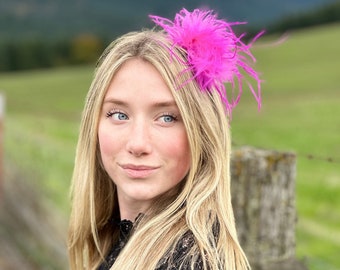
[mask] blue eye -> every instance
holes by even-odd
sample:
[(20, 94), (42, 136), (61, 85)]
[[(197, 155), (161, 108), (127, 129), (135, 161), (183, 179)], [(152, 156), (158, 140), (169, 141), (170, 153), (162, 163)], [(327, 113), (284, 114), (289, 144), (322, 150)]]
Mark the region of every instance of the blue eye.
[(122, 121), (124, 120), (128, 120), (128, 116), (124, 113), (117, 111), (111, 111), (109, 112), (105, 115), (109, 118), (114, 118), (112, 119)]
[(168, 114), (166, 115), (161, 116), (161, 118), (160, 118), (163, 122), (168, 123), (170, 123), (176, 121), (177, 118), (175, 116), (169, 115)]
[(128, 120), (128, 118), (126, 114), (119, 112), (117, 112), (113, 114), (113, 118), (117, 120)]

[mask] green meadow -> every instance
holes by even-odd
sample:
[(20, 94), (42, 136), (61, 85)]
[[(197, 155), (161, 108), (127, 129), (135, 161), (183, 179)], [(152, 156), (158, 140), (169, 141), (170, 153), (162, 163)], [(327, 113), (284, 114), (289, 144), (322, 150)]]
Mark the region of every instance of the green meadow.
[[(256, 103), (246, 89), (239, 105), (234, 111), (231, 125), (233, 142), (236, 146), (245, 145), (281, 151), (296, 152), (297, 158), (296, 201), (298, 218), (296, 231), (297, 247), (297, 256), (307, 262), (311, 270), (331, 270), (340, 269), (340, 112), (340, 24), (336, 24), (288, 33), (285, 37), (271, 36), (261, 38), (253, 52), (258, 59), (257, 69), (261, 71), (263, 80), (262, 95), (262, 109), (258, 112)], [(41, 190), (42, 196), (47, 198), (67, 216), (69, 209), (69, 200), (68, 191), (71, 177), (80, 118), (85, 96), (90, 84), (94, 68), (90, 66), (82, 66), (0, 74), (0, 91), (6, 95), (6, 112), (4, 126), (4, 146), (6, 166), (19, 171), (34, 185)]]

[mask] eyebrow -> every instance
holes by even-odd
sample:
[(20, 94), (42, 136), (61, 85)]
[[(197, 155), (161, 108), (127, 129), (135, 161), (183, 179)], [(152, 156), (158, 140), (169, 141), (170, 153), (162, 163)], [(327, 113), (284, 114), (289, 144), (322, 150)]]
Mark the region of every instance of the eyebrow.
[[(177, 107), (177, 105), (175, 101), (171, 100), (172, 101), (157, 101), (152, 103), (152, 107), (158, 108), (167, 107)], [(122, 100), (113, 98), (108, 98), (104, 100), (104, 104), (111, 103), (117, 105), (124, 106), (128, 107), (128, 102), (126, 102)]]
[(127, 106), (127, 102), (124, 102), (124, 101), (112, 98), (106, 98), (108, 99), (104, 99), (103, 105), (104, 104), (110, 103), (118, 105)]

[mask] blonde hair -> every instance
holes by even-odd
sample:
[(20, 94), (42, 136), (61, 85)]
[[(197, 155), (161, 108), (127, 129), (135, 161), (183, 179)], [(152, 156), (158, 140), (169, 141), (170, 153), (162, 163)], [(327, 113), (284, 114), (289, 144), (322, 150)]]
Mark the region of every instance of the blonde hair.
[[(189, 173), (178, 188), (176, 196), (162, 196), (144, 218), (140, 222), (111, 269), (155, 269), (158, 263), (165, 254), (170, 254), (176, 244), (186, 232), (191, 231), (195, 241), (186, 259), (194, 263), (199, 255), (203, 259), (204, 269), (226, 269), (231, 270), (248, 269), (249, 265), (245, 255), (238, 242), (231, 202), (229, 168), (231, 147), (228, 121), (223, 104), (217, 91), (202, 92), (189, 72), (183, 72), (186, 68), (186, 53), (184, 49), (174, 47), (162, 32), (156, 32), (151, 29), (127, 34), (118, 39), (107, 48), (100, 59), (87, 97), (82, 119), (73, 175), (71, 192), (73, 202), (69, 230), (69, 252), (71, 269), (96, 269), (118, 237), (118, 233), (109, 221), (118, 208), (115, 186), (101, 164), (97, 135), (99, 116), (106, 91), (115, 73), (129, 59), (138, 58), (148, 62), (155, 66), (172, 92), (185, 124), (191, 153), (191, 165)], [(218, 235), (214, 228), (218, 227)]]

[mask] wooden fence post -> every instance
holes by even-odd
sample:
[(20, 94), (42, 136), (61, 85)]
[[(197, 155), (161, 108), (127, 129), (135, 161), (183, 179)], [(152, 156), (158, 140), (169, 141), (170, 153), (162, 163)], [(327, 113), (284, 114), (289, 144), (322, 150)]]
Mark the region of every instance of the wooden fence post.
[(296, 156), (292, 153), (285, 153), (268, 150), (261, 150), (248, 147), (243, 147), (233, 151), (231, 163), (231, 181), (232, 199), (238, 233), (241, 244), (247, 255), (253, 270), (288, 270), (307, 269), (303, 264), (295, 259), (295, 229), (296, 219), (295, 194)]

